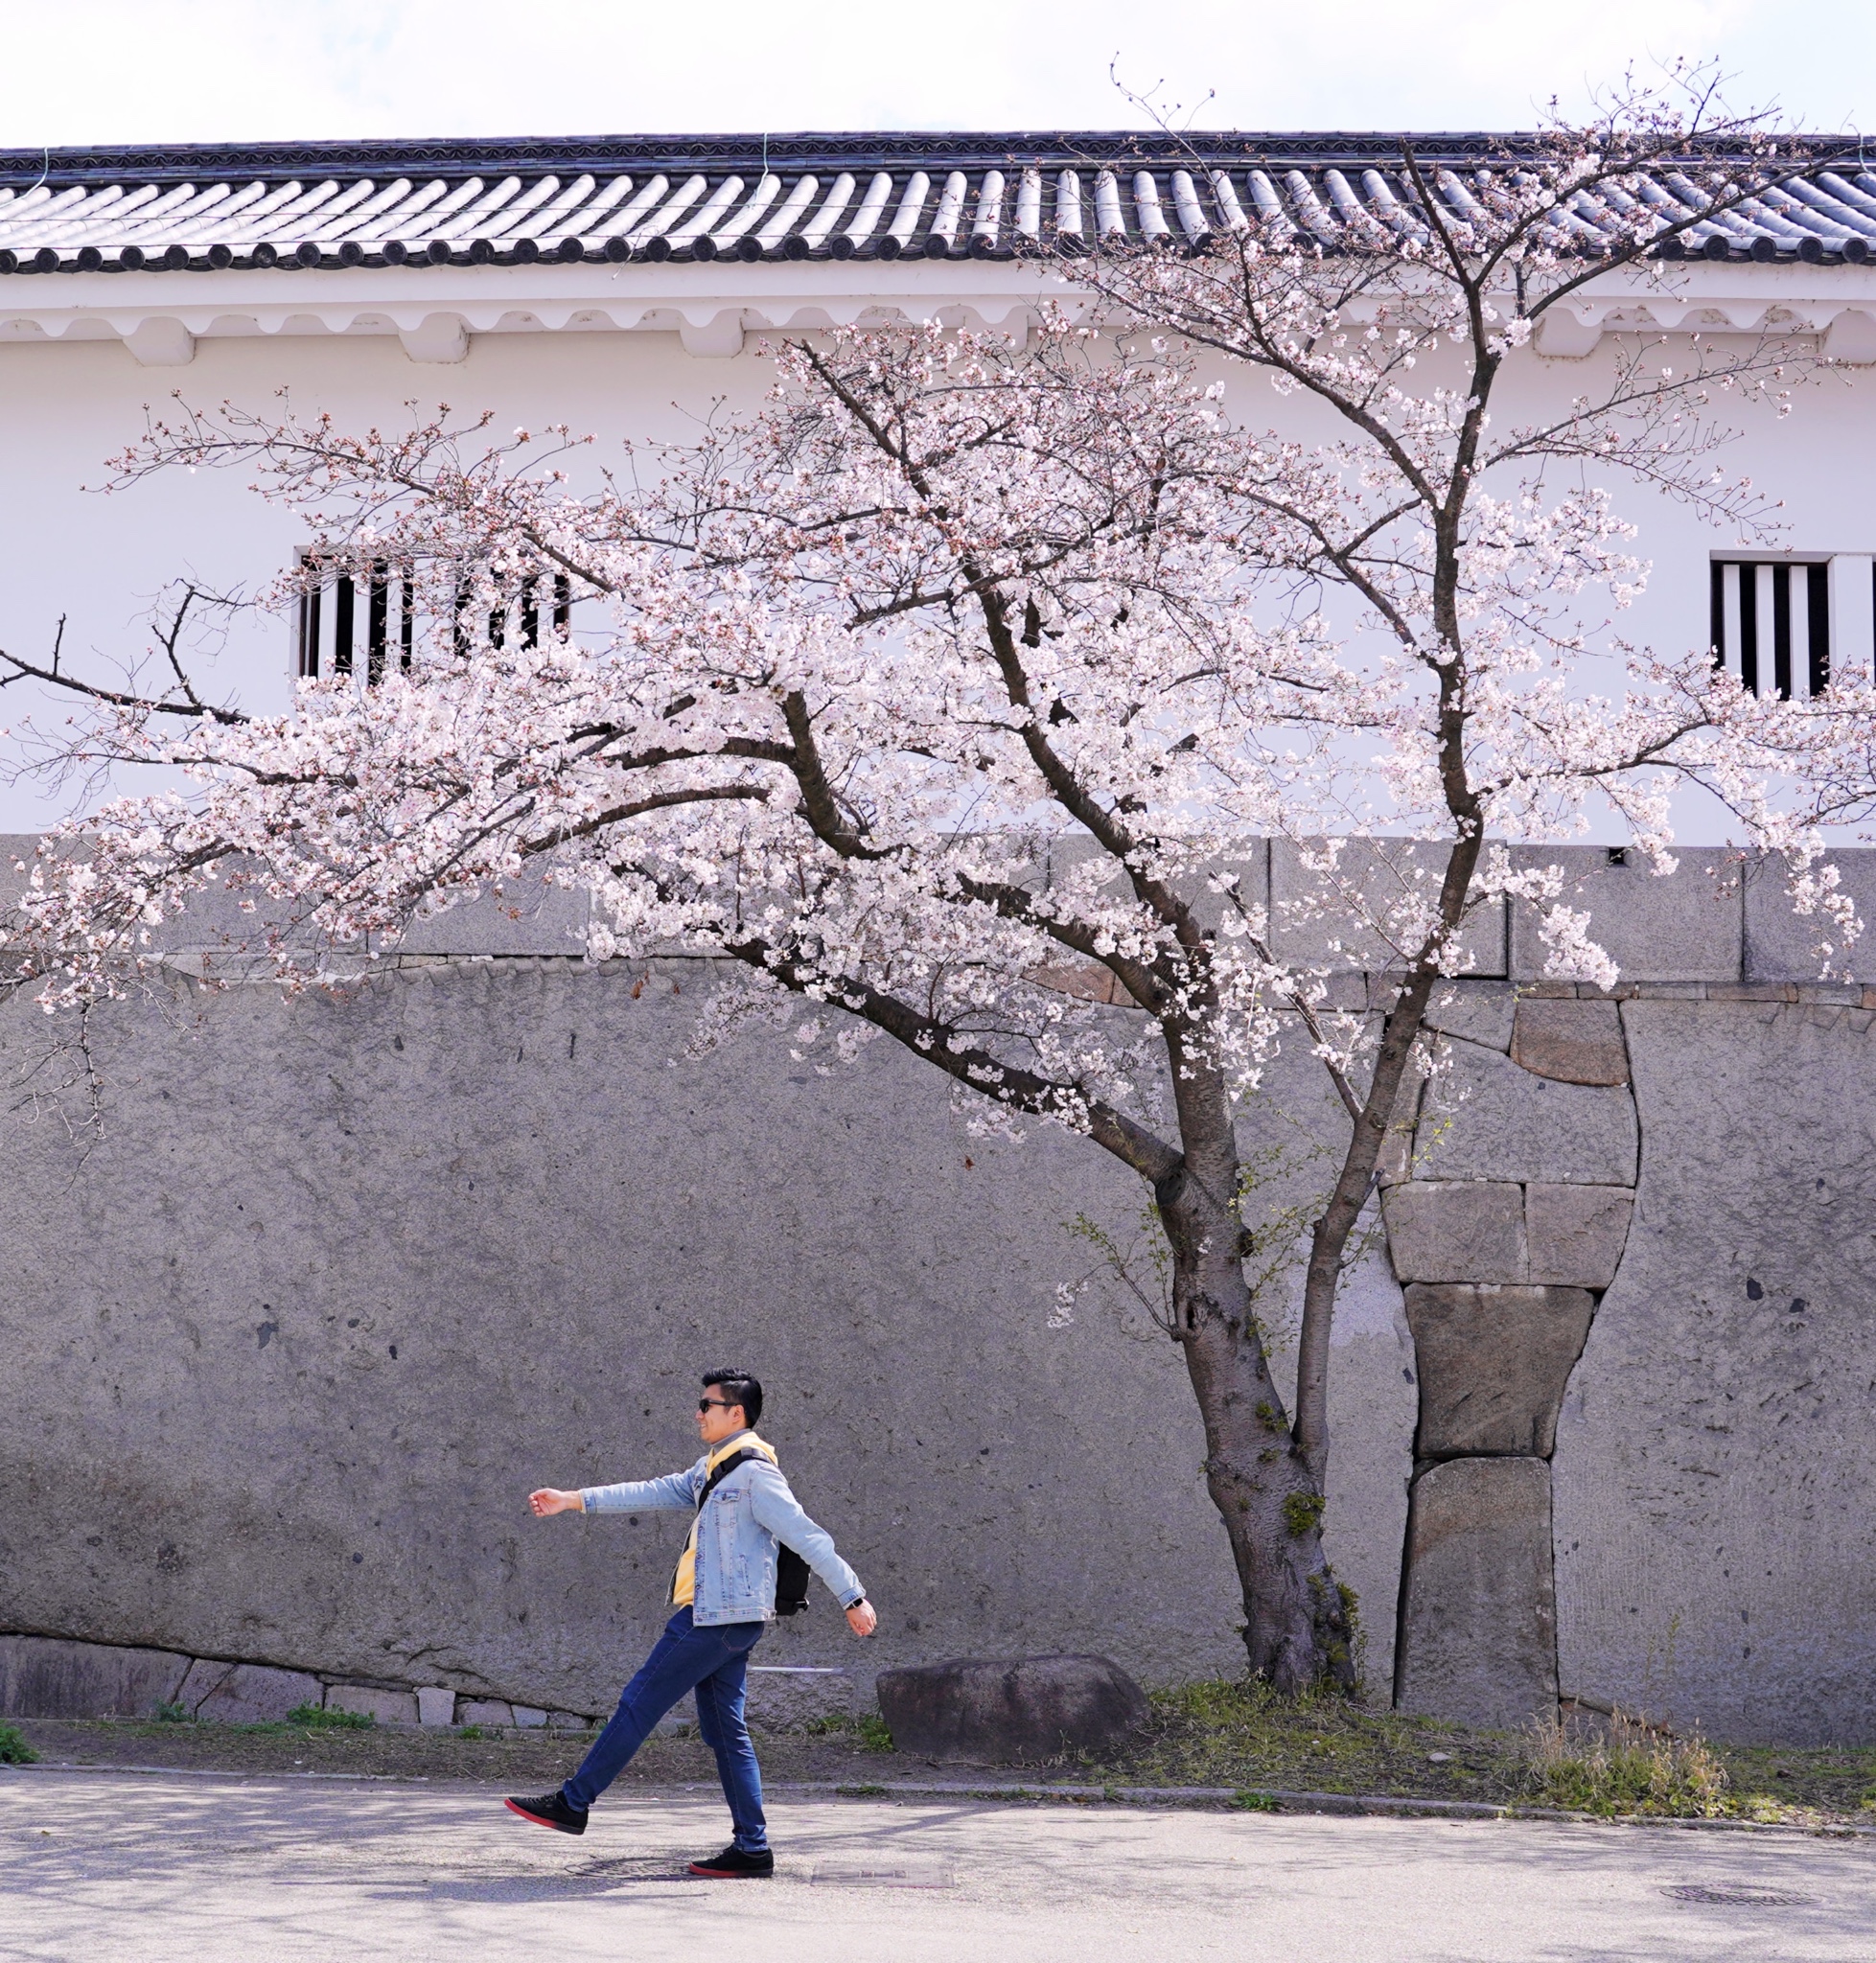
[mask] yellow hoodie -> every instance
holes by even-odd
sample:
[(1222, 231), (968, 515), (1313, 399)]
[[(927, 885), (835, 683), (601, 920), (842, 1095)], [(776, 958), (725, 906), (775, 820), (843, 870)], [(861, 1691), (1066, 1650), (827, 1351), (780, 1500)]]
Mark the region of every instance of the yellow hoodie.
[[(696, 1544), (701, 1507), (693, 1520), (688, 1537), (675, 1573), (671, 1600), (672, 1607), (690, 1606), (694, 1605)], [(773, 1464), (777, 1463), (776, 1451), (751, 1429), (724, 1442), (710, 1452), (706, 1461), (706, 1479), (712, 1475), (722, 1462), (749, 1447), (754, 1447)]]

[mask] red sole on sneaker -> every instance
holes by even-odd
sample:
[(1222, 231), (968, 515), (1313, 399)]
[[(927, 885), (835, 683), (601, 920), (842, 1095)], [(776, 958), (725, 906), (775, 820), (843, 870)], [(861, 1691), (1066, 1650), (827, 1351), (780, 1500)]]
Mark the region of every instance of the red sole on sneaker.
[(511, 1812), (525, 1820), (551, 1830), (570, 1834), (572, 1830), (542, 1815), (531, 1813), (517, 1804), (511, 1799), (504, 1799), (503, 1805)]
[(773, 1878), (773, 1870), (735, 1870), (715, 1868), (694, 1863), (687, 1869), (691, 1875), (702, 1878), (734, 1880)]

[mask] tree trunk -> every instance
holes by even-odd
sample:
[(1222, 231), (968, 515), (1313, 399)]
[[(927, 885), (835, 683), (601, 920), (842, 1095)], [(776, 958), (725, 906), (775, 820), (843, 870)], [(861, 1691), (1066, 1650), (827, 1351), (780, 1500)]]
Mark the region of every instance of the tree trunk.
[(1355, 1679), (1351, 1605), (1330, 1572), (1320, 1539), (1324, 1498), (1290, 1438), (1287, 1417), (1271, 1376), (1239, 1258), (1239, 1222), (1231, 1203), (1238, 1184), (1234, 1150), (1204, 1178), (1191, 1170), (1191, 1159), (1157, 1189), (1159, 1212), (1172, 1251), (1175, 1329), (1206, 1429), (1208, 1489), (1222, 1519), (1239, 1580), (1244, 1608), (1244, 1637), (1251, 1674), (1292, 1695), (1324, 1681), (1353, 1689)]

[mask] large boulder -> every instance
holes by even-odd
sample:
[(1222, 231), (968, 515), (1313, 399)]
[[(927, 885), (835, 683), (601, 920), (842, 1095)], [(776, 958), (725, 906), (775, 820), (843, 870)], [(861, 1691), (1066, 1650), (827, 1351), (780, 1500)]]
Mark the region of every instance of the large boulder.
[(1111, 1750), (1146, 1722), (1150, 1709), (1143, 1690), (1115, 1662), (1095, 1655), (1051, 1655), (1014, 1660), (959, 1660), (885, 1672), (876, 1684), (881, 1710), (898, 1750), (934, 1760), (984, 1764), (1040, 1761), (1075, 1752)]

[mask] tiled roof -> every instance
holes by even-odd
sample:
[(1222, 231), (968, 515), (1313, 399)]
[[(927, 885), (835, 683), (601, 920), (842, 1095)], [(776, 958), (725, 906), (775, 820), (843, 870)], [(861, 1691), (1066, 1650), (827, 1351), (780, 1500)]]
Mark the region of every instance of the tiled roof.
[[(653, 260), (1007, 257), (1045, 249), (1075, 251), (1112, 238), (1189, 243), (1254, 218), (1280, 219), (1331, 250), (1423, 230), (1425, 217), (1399, 168), (1400, 136), (1209, 134), (1170, 141), (1132, 133), (1008, 134), (559, 139), (0, 151), (0, 271), (27, 274), (74, 271)], [(1818, 140), (1839, 166), (1815, 169), (1684, 233), (1686, 253), (1710, 258), (1864, 262), (1876, 254), (1876, 173), (1864, 168), (1855, 139)], [(1532, 137), (1458, 134), (1411, 139), (1443, 204), (1463, 217), (1486, 174), (1517, 167), (1534, 149)], [(1592, 255), (1625, 194), (1579, 195), (1559, 216), (1565, 237)], [(1702, 208), (1701, 195), (1681, 171), (1664, 165), (1642, 181), (1639, 196), (1673, 222)]]

